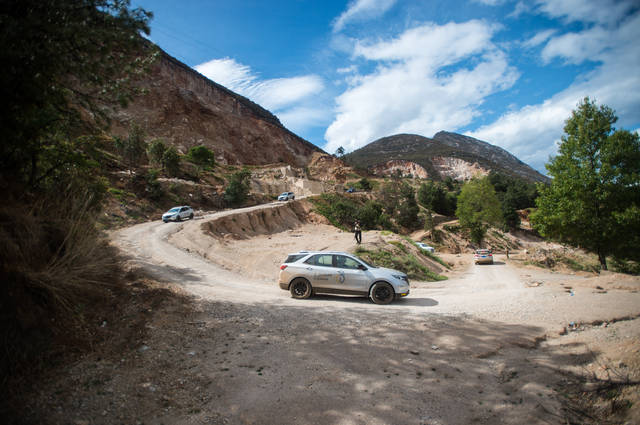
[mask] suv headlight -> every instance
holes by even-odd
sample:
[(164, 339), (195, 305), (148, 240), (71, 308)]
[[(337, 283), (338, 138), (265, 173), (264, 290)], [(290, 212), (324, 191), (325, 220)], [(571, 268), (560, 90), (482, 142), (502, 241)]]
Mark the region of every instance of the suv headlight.
[(406, 275), (402, 275), (394, 274), (393, 277), (399, 280), (403, 281), (403, 282), (408, 284), (408, 279)]

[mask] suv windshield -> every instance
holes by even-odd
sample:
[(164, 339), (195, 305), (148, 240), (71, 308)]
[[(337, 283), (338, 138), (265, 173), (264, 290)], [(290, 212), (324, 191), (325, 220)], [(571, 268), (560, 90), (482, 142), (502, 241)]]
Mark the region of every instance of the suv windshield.
[(357, 256), (354, 255), (355, 259), (356, 257), (357, 259), (368, 267), (371, 268), (377, 268), (377, 267), (367, 262), (361, 258)]

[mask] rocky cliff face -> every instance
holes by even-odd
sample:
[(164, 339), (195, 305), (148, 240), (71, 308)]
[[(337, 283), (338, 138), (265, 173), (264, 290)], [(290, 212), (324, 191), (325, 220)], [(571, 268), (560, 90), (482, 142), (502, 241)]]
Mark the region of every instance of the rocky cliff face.
[(398, 160), (391, 160), (384, 163), (374, 166), (370, 168), (373, 173), (377, 175), (393, 175), (399, 173), (402, 177), (411, 176), (419, 178), (428, 178), (429, 176), (428, 172), (420, 165), (410, 161)]
[(212, 81), (162, 51), (151, 71), (140, 84), (148, 93), (139, 97), (127, 108), (114, 114), (112, 127), (115, 134), (126, 135), (130, 125), (135, 123), (144, 129), (149, 139), (161, 139), (185, 154), (192, 146), (203, 145), (215, 152), (217, 161), (221, 163), (257, 165), (283, 163), (298, 166), (306, 166), (314, 152), (322, 152), (319, 148), (287, 130), (273, 114), (258, 105)]
[(490, 171), (487, 169), (482, 167), (476, 162), (472, 163), (459, 158), (451, 157), (433, 157), (432, 160), (433, 165), (441, 178), (451, 177), (455, 180), (469, 180), (475, 177), (480, 177), (488, 175)]
[(401, 134), (376, 140), (368, 145), (345, 156), (346, 162), (353, 165), (368, 167), (373, 170), (383, 170), (389, 168), (388, 164), (396, 164), (396, 168), (402, 164), (414, 163), (424, 169), (429, 178), (440, 179), (451, 177), (457, 180), (467, 180), (477, 175), (486, 175), (491, 171), (495, 171), (521, 178), (531, 182), (546, 182), (550, 180), (501, 148), (473, 138), (449, 132), (439, 132), (432, 139), (421, 136), (409, 134)]

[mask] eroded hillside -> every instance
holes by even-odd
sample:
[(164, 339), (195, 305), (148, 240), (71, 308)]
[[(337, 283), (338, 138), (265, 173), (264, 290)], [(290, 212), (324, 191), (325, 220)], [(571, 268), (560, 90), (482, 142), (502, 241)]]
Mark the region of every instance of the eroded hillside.
[(210, 80), (162, 51), (150, 71), (138, 84), (147, 93), (140, 96), (125, 109), (113, 113), (112, 132), (123, 136), (132, 124), (137, 124), (152, 138), (158, 138), (177, 148), (179, 152), (185, 153), (193, 146), (204, 145), (215, 152), (217, 162), (225, 164), (248, 164), (257, 165), (281, 163), (305, 167), (314, 152), (322, 152), (319, 148), (286, 129), (273, 114), (251, 101)]

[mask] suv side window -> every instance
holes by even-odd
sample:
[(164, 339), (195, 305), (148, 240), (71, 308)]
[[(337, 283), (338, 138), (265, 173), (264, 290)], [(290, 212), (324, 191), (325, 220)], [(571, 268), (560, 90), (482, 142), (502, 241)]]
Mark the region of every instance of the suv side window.
[[(292, 263), (297, 261), (306, 256), (308, 254), (292, 254), (294, 255), (289, 255), (284, 262), (285, 263)], [(306, 263), (310, 264), (308, 259)]]
[(333, 256), (330, 254), (319, 254), (311, 257), (307, 260), (304, 262), (311, 265), (315, 265), (329, 267), (333, 267)]
[(341, 268), (350, 269), (358, 269), (359, 263), (353, 259), (349, 257), (341, 255), (336, 255), (336, 263), (337, 267)]

